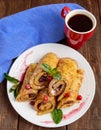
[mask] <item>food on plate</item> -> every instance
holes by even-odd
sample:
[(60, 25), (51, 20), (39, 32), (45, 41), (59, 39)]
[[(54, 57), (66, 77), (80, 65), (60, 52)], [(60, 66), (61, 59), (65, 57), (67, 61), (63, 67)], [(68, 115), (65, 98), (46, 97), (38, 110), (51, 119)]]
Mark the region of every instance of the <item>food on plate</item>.
[(60, 79), (62, 80), (53, 79), (52, 80), (49, 84), (48, 91), (51, 96), (57, 96), (61, 94), (61, 92), (62, 94), (65, 89), (66, 85), (68, 85), (68, 82), (64, 81), (66, 80)]
[(62, 79), (66, 82), (66, 86), (65, 89), (61, 95), (59, 95), (57, 100), (59, 101), (64, 97), (68, 90), (71, 86), (71, 84), (74, 78), (78, 68), (78, 64), (77, 63), (74, 59), (70, 58), (66, 57), (68, 58), (61, 58), (61, 60), (59, 62), (58, 67), (58, 71), (60, 71), (62, 75)]
[[(84, 75), (84, 70), (78, 67), (78, 65), (77, 61), (71, 58), (67, 57), (58, 57), (55, 53), (51, 52), (47, 53), (40, 59), (38, 63), (31, 63), (28, 68), (26, 72), (19, 92), (16, 98), (17, 101), (27, 101), (34, 100), (33, 109), (36, 110), (38, 115), (42, 115), (51, 112), (55, 120), (54, 115), (56, 115), (60, 112), (62, 117), (62, 112), (61, 108), (69, 107), (76, 103), (77, 103), (77, 101), (82, 99), (82, 95), (79, 95), (79, 91), (83, 81)], [(19, 81), (6, 75), (7, 79), (13, 80), (16, 84), (20, 84)], [(13, 86), (12, 90), (14, 88)], [(61, 117), (59, 120), (60, 121)]]
[(56, 100), (54, 96), (49, 96), (48, 92), (48, 88), (45, 88), (41, 90), (38, 94), (34, 105), (34, 109), (36, 110), (38, 115), (42, 115), (53, 111), (56, 105)]
[(78, 98), (79, 92), (80, 86), (81, 88), (82, 81), (84, 77), (84, 70), (80, 69), (78, 69), (74, 78), (73, 79), (73, 80), (68, 90), (62, 99), (58, 101), (60, 102), (57, 103), (57, 108), (60, 109), (58, 108), (63, 108), (72, 106), (73, 104), (77, 102), (78, 101), (76, 100), (82, 99), (80, 97), (82, 96), (79, 96), (79, 99)]
[(59, 96), (58, 99), (58, 100), (62, 100), (60, 99), (62, 98), (69, 87), (70, 86), (74, 76), (77, 70), (77, 65), (76, 61), (70, 58), (61, 58), (59, 61), (57, 68), (57, 70), (61, 73), (62, 77), (61, 80), (52, 79), (50, 83), (49, 84), (49, 94), (52, 96)]
[(36, 98), (36, 96), (38, 92), (37, 90), (32, 89), (32, 88), (29, 83), (29, 81), (31, 77), (36, 66), (36, 64), (30, 64), (27, 70), (22, 84), (20, 88), (20, 90), (16, 98), (16, 100), (21, 102), (22, 101), (28, 101)]
[(48, 73), (47, 75), (47, 71), (46, 73), (42, 68), (42, 64), (45, 63), (43, 64), (47, 64), (52, 68), (56, 68), (58, 63), (59, 59), (55, 53), (50, 52), (50, 53), (45, 54), (41, 59), (38, 64), (36, 68), (35, 69), (35, 70), (32, 75), (30, 79), (30, 83), (31, 87), (35, 90), (39, 90), (44, 88), (47, 87), (48, 87), (48, 83), (49, 83), (47, 79)]

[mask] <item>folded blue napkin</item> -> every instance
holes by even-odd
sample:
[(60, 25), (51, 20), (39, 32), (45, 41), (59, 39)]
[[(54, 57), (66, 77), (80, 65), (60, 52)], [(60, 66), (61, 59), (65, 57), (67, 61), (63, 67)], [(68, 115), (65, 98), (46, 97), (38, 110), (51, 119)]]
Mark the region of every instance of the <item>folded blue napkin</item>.
[(71, 10), (76, 9), (82, 9), (83, 7), (79, 6), (81, 5), (70, 3), (64, 3), (62, 4), (53, 4), (42, 6), (37, 7), (26, 10), (7, 17), (0, 19), (0, 82), (2, 82), (4, 78), (4, 73), (6, 73), (8, 72), (13, 60), (14, 59), (19, 56), (22, 52), (31, 47), (39, 44), (53, 42), (57, 42), (63, 39), (64, 39), (64, 20), (61, 16), (61, 11), (64, 6), (68, 6)]

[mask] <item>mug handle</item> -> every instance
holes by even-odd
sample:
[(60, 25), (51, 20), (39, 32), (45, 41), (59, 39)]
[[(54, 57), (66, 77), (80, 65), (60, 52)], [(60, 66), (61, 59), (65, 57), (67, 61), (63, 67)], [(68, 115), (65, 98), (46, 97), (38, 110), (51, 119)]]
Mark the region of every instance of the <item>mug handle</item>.
[(65, 18), (68, 12), (69, 13), (71, 11), (69, 7), (65, 6), (62, 10), (61, 12), (61, 16), (65, 19)]

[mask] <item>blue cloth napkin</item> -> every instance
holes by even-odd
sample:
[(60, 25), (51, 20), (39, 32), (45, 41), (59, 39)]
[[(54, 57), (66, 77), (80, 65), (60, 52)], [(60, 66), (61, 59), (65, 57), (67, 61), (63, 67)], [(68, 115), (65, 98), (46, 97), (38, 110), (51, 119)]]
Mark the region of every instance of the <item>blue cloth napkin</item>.
[(64, 3), (62, 4), (53, 4), (42, 6), (40, 6), (23, 11), (7, 17), (0, 19), (0, 82), (2, 82), (4, 78), (4, 73), (6, 73), (8, 72), (14, 58), (18, 57), (22, 52), (31, 47), (39, 44), (53, 42), (57, 42), (61, 40), (65, 37), (64, 34), (64, 20), (61, 16), (61, 11), (64, 6), (68, 6), (71, 10), (76, 9), (82, 9), (83, 7), (79, 6), (81, 5), (70, 3)]

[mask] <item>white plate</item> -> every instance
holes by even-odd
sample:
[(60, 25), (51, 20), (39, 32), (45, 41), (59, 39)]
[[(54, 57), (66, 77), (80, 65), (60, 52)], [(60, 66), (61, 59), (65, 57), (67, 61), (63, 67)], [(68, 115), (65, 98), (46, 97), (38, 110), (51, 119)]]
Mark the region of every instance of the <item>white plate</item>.
[(62, 126), (67, 125), (77, 120), (85, 114), (85, 113), (89, 108), (93, 100), (95, 92), (95, 80), (94, 76), (93, 71), (86, 59), (79, 53), (75, 50), (67, 46), (55, 43), (45, 43), (31, 48), (22, 53), (16, 60), (12, 66), (9, 73), (10, 76), (14, 76), (16, 78), (20, 80), (21, 78), (21, 77), (25, 71), (26, 67), (31, 63), (35, 63), (39, 61), (42, 56), (48, 52), (52, 52), (56, 53), (59, 57), (69, 57), (75, 59), (78, 63), (79, 68), (81, 68), (85, 70), (85, 74), (83, 82), (80, 91), (81, 96), (82, 94), (83, 99), (78, 103), (77, 103), (71, 107), (63, 109), (63, 115), (64, 115), (62, 120), (59, 124), (55, 124), (52, 120), (51, 115), (50, 113), (45, 115), (39, 116), (37, 115), (35, 110), (33, 110), (32, 106), (27, 102), (20, 103), (16, 101), (15, 100), (13, 94), (14, 93), (9, 93), (9, 90), (12, 86), (12, 82), (11, 84), (8, 80), (7, 85), (7, 91), (10, 102), (11, 103), (13, 107), (19, 115), (28, 121), (39, 126), (48, 127), (58, 127)]

